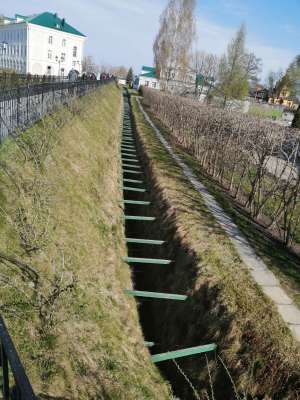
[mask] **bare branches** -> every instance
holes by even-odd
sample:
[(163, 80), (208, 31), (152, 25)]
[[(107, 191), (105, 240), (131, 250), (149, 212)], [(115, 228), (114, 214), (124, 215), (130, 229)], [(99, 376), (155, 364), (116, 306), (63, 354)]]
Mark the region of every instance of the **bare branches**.
[(146, 89), (145, 94), (145, 101), (151, 109), (170, 129), (173, 138), (175, 142), (190, 152), (199, 162), (202, 168), (225, 188), (241, 203), (246, 207), (253, 218), (257, 220), (263, 220), (266, 225), (276, 229), (276, 234), (280, 235), (285, 245), (291, 245), (296, 233), (300, 231), (299, 221), (300, 217), (300, 178), (295, 165), (299, 153), (300, 131), (280, 126), (271, 122), (228, 110), (204, 106), (195, 101), (153, 91)]
[(185, 76), (190, 63), (190, 59), (192, 47), (196, 34), (194, 13), (195, 7), (195, 0), (170, 0), (166, 8), (163, 12), (160, 18), (160, 28), (153, 46), (154, 56), (154, 62), (156, 67), (161, 73), (161, 79), (168, 81), (170, 69), (177, 70), (179, 75), (178, 79), (183, 80)]

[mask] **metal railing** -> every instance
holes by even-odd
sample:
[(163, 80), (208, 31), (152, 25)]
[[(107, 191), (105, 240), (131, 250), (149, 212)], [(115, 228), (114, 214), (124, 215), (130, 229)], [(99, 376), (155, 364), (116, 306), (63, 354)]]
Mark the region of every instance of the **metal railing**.
[(0, 91), (0, 143), (5, 138), (19, 131), (22, 131), (27, 128), (40, 119), (46, 114), (51, 112), (58, 106), (69, 102), (73, 98), (82, 96), (88, 92), (112, 81), (113, 79), (105, 80), (80, 80), (72, 82), (68, 81), (63, 81), (47, 83), (42, 83), (13, 88), (8, 90)]
[[(0, 315), (0, 366), (2, 374), (2, 396), (3, 400), (36, 400), (36, 397), (17, 352), (2, 317)], [(11, 375), (13, 376), (14, 384), (10, 384)]]

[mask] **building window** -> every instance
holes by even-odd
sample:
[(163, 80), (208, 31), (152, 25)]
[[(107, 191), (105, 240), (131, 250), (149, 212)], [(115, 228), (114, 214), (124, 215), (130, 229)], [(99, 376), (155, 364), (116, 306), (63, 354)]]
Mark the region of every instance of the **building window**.
[(50, 59), (51, 61), (52, 57), (52, 51), (50, 50), (48, 50), (48, 59)]
[(66, 39), (62, 39), (62, 47), (66, 47)]
[(152, 88), (156, 88), (156, 82), (152, 82)]
[(66, 54), (65, 53), (61, 53), (61, 62), (64, 62), (66, 59)]
[(149, 81), (145, 81), (145, 86), (148, 87), (149, 87)]
[(73, 49), (73, 57), (77, 57), (77, 46), (74, 46)]
[(48, 38), (48, 44), (51, 44), (52, 46), (53, 42), (53, 38), (54, 37), (50, 36)]

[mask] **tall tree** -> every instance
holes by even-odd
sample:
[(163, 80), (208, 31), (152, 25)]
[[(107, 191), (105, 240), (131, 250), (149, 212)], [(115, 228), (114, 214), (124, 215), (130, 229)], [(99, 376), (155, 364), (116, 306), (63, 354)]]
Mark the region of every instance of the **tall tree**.
[(223, 95), (224, 100), (223, 104), (225, 108), (228, 99), (242, 99), (247, 95), (249, 87), (249, 81), (255, 79), (260, 68), (260, 60), (252, 53), (247, 53), (245, 49), (245, 42), (246, 32), (245, 25), (241, 25), (235, 36), (232, 40), (227, 49), (227, 53), (221, 57), (219, 69), (219, 83), (218, 88)]
[(82, 65), (82, 71), (86, 73), (92, 73), (96, 74), (99, 72), (99, 68), (96, 64), (92, 56), (86, 56), (83, 58)]
[(160, 18), (160, 28), (153, 46), (154, 58), (154, 63), (162, 78), (168, 80), (170, 71), (175, 70), (180, 71), (179, 75), (184, 76), (189, 66), (192, 48), (196, 36), (195, 21), (195, 0), (169, 0), (169, 2), (162, 14)]
[(205, 51), (196, 51), (193, 56), (192, 61), (192, 70), (197, 74), (196, 81), (196, 89), (195, 94), (200, 97), (206, 87), (207, 92), (206, 94), (208, 99), (211, 91), (217, 80), (219, 64), (219, 58), (217, 55), (204, 52)]
[(126, 83), (129, 85), (131, 85), (133, 81), (133, 70), (131, 66), (128, 71), (126, 79)]

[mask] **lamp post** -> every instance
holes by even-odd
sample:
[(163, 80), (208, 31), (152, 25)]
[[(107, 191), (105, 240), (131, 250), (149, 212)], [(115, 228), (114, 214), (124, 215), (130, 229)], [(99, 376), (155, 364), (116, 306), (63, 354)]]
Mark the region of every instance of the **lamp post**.
[[(5, 55), (8, 47), (8, 43), (4, 41), (0, 43), (0, 55), (3, 56)], [(2, 56), (0, 60), (1, 61), (0, 63), (0, 67), (4, 68), (4, 60)]]
[(58, 76), (60, 77), (62, 76), (61, 71), (61, 64), (64, 60), (62, 56), (60, 57), (56, 56), (55, 59), (57, 63), (58, 61)]

